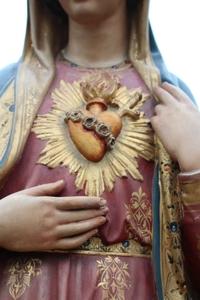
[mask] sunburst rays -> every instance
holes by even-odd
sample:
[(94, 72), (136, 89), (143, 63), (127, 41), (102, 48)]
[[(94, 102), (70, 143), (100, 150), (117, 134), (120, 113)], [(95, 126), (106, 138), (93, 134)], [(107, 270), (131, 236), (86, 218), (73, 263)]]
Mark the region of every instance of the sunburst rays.
[[(138, 169), (137, 157), (142, 157), (147, 160), (152, 160), (154, 157), (154, 151), (152, 130), (149, 125), (149, 121), (141, 111), (138, 119), (133, 118), (134, 113), (138, 111), (146, 101), (147, 97), (138, 90), (129, 91), (126, 87), (120, 87), (117, 91), (110, 106), (115, 105), (115, 109), (118, 114), (122, 114), (123, 127), (116, 141), (114, 149), (106, 152), (102, 160), (98, 162), (88, 161), (78, 150), (71, 139), (67, 126), (64, 120), (66, 112), (84, 108), (86, 103), (81, 90), (80, 82), (76, 82), (72, 84), (61, 81), (59, 88), (54, 90), (52, 94), (53, 104), (50, 114), (40, 115), (35, 120), (32, 131), (42, 140), (48, 141), (40, 156), (38, 163), (43, 164), (51, 168), (62, 166), (68, 167), (70, 173), (76, 175), (75, 184), (78, 190), (84, 190), (86, 195), (95, 196), (100, 196), (105, 190), (112, 191), (116, 178), (130, 175), (137, 180), (142, 180), (143, 178)], [(139, 92), (140, 98), (136, 97)], [(126, 113), (123, 115), (122, 110)]]

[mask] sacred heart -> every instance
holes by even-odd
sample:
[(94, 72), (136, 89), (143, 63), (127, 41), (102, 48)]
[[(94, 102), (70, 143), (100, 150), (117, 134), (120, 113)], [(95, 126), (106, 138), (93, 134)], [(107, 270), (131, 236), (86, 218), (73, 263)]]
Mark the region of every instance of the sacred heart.
[[(93, 74), (93, 72), (80, 81), (72, 83), (61, 81), (59, 87), (52, 92), (53, 105), (51, 111), (45, 115), (37, 116), (32, 130), (41, 140), (48, 141), (45, 147), (42, 151), (38, 163), (43, 164), (51, 168), (55, 168), (60, 166), (69, 168), (69, 173), (76, 175), (75, 184), (78, 190), (84, 190), (85, 195), (92, 196), (100, 196), (105, 190), (112, 191), (116, 178), (122, 177), (128, 174), (137, 180), (142, 180), (143, 178), (138, 169), (137, 157), (141, 157), (147, 160), (154, 159), (153, 133), (148, 120), (141, 109), (146, 100), (149, 99), (149, 95), (144, 94), (140, 88), (129, 90), (120, 84), (119, 79), (113, 74), (102, 72)], [(81, 155), (76, 155), (78, 151)]]
[(101, 160), (104, 156), (107, 150), (111, 150), (114, 146), (116, 139), (120, 133), (122, 128), (122, 122), (121, 118), (117, 113), (112, 111), (108, 111), (108, 106), (105, 100), (101, 98), (94, 98), (88, 101), (85, 109), (68, 112), (66, 115), (65, 121), (68, 126), (69, 132), (72, 140), (81, 154), (89, 161), (97, 162)]

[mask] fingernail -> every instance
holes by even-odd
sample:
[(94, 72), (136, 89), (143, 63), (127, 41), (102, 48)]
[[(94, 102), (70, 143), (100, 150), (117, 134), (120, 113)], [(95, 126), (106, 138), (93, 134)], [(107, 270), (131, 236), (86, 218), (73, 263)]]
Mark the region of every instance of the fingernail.
[(104, 211), (108, 211), (109, 209), (107, 205), (103, 206), (102, 207), (101, 205), (100, 210)]
[(55, 183), (59, 184), (58, 183), (60, 184), (65, 182), (64, 181), (62, 178), (61, 180), (59, 180)]
[(105, 199), (101, 198), (100, 201), (100, 206), (102, 207), (106, 206), (107, 202)]
[(101, 207), (100, 210), (101, 210), (103, 214), (108, 214), (106, 213), (110, 210), (109, 209), (106, 205), (105, 207)]
[(101, 223), (105, 223), (106, 222), (106, 218), (103, 216), (101, 216), (99, 220)]

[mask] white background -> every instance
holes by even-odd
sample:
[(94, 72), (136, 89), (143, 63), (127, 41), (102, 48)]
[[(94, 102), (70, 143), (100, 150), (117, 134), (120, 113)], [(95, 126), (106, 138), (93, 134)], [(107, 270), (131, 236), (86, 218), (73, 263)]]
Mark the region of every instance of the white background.
[[(150, 18), (154, 33), (158, 44), (169, 70), (177, 75), (186, 82), (192, 91), (199, 105), (200, 105), (200, 78), (199, 74), (200, 68), (200, 35), (199, 31), (200, 27), (200, 0), (151, 0), (150, 11)], [(22, 50), (26, 24), (26, 0), (0, 0), (0, 37), (1, 41), (0, 52), (0, 69), (10, 63), (17, 61), (21, 54)]]

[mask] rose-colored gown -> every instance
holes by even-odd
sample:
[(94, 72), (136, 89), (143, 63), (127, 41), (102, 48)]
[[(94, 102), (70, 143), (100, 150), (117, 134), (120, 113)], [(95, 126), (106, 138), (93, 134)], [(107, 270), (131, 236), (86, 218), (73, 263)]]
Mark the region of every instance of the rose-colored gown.
[[(1, 250), (0, 255), (0, 300), (7, 300), (16, 299), (25, 300), (101, 300), (109, 299), (122, 300), (152, 300), (157, 299), (156, 295), (151, 256), (152, 230), (152, 183), (154, 163), (139, 158), (139, 171), (145, 179), (141, 181), (135, 180), (130, 177), (117, 178), (112, 192), (105, 191), (102, 196), (107, 199), (109, 210), (107, 223), (100, 228), (99, 236), (86, 243), (81, 249), (67, 253), (39, 253), (19, 254)], [(52, 182), (63, 178), (67, 184), (60, 196), (67, 196), (84, 195), (84, 191), (77, 191), (74, 183), (75, 177), (71, 175), (66, 167), (59, 167), (52, 169), (37, 163), (39, 156), (45, 145), (35, 134), (31, 133), (29, 137), (21, 159), (12, 172), (0, 194), (1, 198), (20, 190), (41, 184)], [(89, 69), (78, 68), (66, 62), (58, 61), (56, 75), (51, 87), (40, 108), (38, 114), (46, 114), (51, 110), (52, 102), (51, 94), (54, 89), (59, 86), (61, 80), (72, 83), (82, 78), (90, 72), (99, 72)], [(129, 63), (118, 68), (111, 68), (107, 70), (119, 77), (121, 84), (130, 89), (141, 87), (143, 91), (147, 92), (146, 86), (134, 69)], [(146, 116), (151, 117), (153, 109), (153, 101), (149, 100), (143, 107)]]

